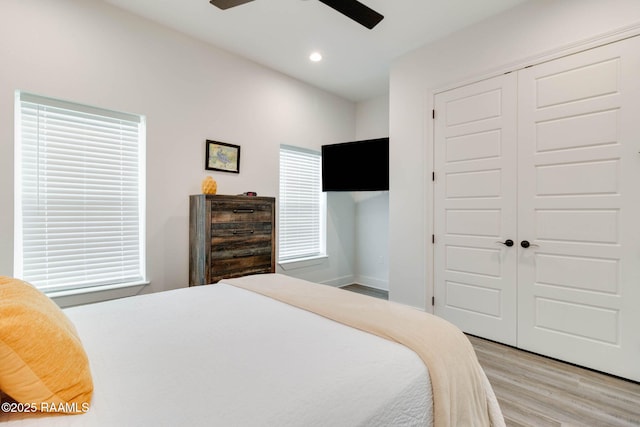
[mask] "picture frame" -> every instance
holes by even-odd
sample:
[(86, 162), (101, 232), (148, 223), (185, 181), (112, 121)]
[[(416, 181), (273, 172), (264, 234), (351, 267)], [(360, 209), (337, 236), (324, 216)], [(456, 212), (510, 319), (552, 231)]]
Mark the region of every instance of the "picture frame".
[(219, 171), (233, 173), (240, 173), (240, 147), (241, 146), (212, 140), (206, 140), (205, 169), (208, 170)]

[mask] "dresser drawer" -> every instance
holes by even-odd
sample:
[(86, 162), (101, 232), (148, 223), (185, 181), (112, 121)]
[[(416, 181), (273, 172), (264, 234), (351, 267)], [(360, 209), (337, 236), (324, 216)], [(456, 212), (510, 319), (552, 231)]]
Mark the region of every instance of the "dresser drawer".
[(249, 274), (262, 273), (267, 273), (272, 272), (271, 255), (270, 250), (269, 253), (262, 254), (238, 253), (235, 257), (223, 259), (212, 259), (210, 272), (211, 282), (214, 283), (223, 278), (228, 278), (241, 276)]
[(230, 201), (216, 201), (211, 203), (211, 218), (212, 224), (219, 223), (242, 222), (270, 222), (273, 220), (272, 215), (272, 204), (249, 199), (248, 200)]
[(211, 224), (211, 233), (213, 241), (221, 242), (225, 241), (229, 242), (234, 241), (260, 239), (264, 238), (265, 236), (270, 239), (273, 231), (273, 227), (271, 222), (250, 222), (219, 222)]
[(267, 239), (254, 239), (249, 241), (245, 240), (241, 241), (214, 243), (211, 248), (211, 252), (210, 256), (212, 261), (230, 259), (236, 259), (260, 255), (266, 255), (271, 256), (272, 252), (272, 248), (271, 241)]
[(212, 224), (211, 249), (212, 259), (219, 258), (228, 258), (236, 255), (238, 251), (243, 252), (258, 250), (271, 250), (272, 244), (272, 230), (273, 228), (271, 223), (254, 223), (250, 222), (242, 223), (235, 222), (233, 223), (222, 223)]
[(234, 278), (252, 274), (261, 274), (272, 273), (271, 267), (261, 266), (251, 266), (244, 269), (238, 270), (230, 272), (221, 272), (212, 270), (209, 283), (217, 283), (224, 279)]

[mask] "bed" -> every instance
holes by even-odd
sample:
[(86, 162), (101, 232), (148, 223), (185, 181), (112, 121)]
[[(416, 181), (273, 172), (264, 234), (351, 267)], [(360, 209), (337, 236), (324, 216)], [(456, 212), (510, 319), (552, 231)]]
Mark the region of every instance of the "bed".
[[(93, 386), (90, 408), (80, 414), (34, 413), (0, 411), (0, 422), (5, 427), (58, 426), (395, 426), (505, 425), (492, 390), (473, 353), (468, 363), (458, 354), (439, 353), (431, 343), (437, 366), (450, 364), (453, 377), (460, 376), (466, 362), (475, 372), (467, 379), (446, 385), (443, 397), (441, 368), (426, 367), (423, 355), (392, 336), (388, 324), (396, 323), (397, 308), (411, 316), (435, 317), (403, 306), (277, 274), (267, 274), (223, 281), (215, 285), (186, 288), (67, 309), (63, 311), (75, 327), (89, 361)], [(462, 383), (469, 383), (469, 399), (460, 391)], [(367, 316), (380, 318), (382, 323), (370, 325)], [(471, 400), (479, 400), (479, 407), (469, 408)], [(398, 330), (413, 330), (412, 325), (404, 325)], [(474, 409), (483, 412), (482, 417), (475, 415)], [(363, 319), (365, 324), (349, 324)]]

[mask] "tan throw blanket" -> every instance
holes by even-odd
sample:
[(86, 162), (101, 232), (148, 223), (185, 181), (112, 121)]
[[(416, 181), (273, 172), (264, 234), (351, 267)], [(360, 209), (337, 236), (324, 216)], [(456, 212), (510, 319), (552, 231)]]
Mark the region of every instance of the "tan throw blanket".
[(263, 274), (233, 279), (226, 279), (221, 282), (261, 294), (355, 328), (404, 345), (418, 354), (428, 368), (433, 392), (434, 427), (479, 426), (504, 426), (504, 421), (492, 389), (469, 341), (460, 330), (445, 320), (411, 307), (366, 296), (278, 274)]

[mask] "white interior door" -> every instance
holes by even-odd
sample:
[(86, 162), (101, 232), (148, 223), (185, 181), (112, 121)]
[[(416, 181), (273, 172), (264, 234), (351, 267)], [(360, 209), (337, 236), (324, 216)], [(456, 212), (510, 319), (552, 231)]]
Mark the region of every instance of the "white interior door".
[(518, 244), (525, 239), (533, 244), (526, 249), (519, 246), (518, 273), (518, 347), (636, 380), (640, 379), (640, 181), (640, 38), (637, 37), (535, 66), (519, 72), (518, 114), (519, 167)]
[(516, 344), (516, 261), (517, 247), (502, 244), (508, 240), (516, 242), (516, 74), (508, 74), (435, 95), (435, 148), (434, 219), (435, 241), (434, 255), (435, 313), (460, 327), (463, 331), (512, 345)]

